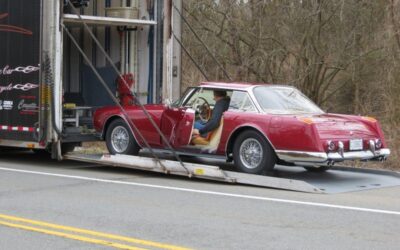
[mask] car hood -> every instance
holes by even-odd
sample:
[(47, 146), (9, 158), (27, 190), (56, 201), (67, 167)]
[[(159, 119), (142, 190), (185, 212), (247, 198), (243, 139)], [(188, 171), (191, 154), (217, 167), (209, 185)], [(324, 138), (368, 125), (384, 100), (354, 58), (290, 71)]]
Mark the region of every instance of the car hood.
[(340, 139), (373, 138), (377, 136), (377, 134), (374, 128), (359, 120), (351, 116), (331, 114), (323, 114), (319, 115), (310, 117), (315, 125), (321, 140), (322, 139)]

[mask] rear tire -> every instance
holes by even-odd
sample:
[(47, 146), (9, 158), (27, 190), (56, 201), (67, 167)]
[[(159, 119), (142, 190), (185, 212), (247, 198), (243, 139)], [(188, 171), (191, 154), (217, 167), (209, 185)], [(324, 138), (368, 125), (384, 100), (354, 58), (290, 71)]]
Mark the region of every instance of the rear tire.
[(237, 138), (234, 145), (233, 151), (233, 155), (234, 163), (237, 169), (242, 172), (246, 173), (255, 174), (266, 174), (271, 173), (276, 163), (277, 159), (273, 149), (269, 143), (264, 136), (257, 132), (252, 130), (248, 130), (241, 133)]
[(138, 155), (140, 147), (132, 134), (130, 129), (123, 119), (119, 119), (111, 122), (107, 130), (106, 135), (106, 143), (108, 150), (110, 154)]

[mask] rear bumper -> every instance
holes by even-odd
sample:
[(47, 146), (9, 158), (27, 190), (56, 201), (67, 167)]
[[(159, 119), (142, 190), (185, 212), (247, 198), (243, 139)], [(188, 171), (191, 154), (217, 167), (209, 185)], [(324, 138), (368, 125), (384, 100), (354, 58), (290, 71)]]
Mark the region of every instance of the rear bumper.
[(387, 158), (390, 154), (390, 149), (384, 148), (374, 152), (370, 150), (362, 151), (345, 152), (342, 154), (338, 153), (312, 152), (294, 151), (276, 150), (276, 155), (277, 153), (278, 158), (284, 161), (292, 163), (306, 163), (323, 164), (335, 162), (339, 162), (347, 160), (383, 160)]

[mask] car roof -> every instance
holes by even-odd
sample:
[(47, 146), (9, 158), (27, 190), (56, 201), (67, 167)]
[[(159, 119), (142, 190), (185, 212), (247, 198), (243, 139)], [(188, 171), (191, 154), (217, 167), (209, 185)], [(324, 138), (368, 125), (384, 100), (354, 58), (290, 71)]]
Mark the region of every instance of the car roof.
[[(283, 85), (276, 85), (264, 83), (256, 83), (238, 82), (204, 82), (200, 83), (200, 87), (213, 88), (234, 89), (237, 89), (246, 90), (253, 87), (258, 86), (285, 86)], [(284, 87), (288, 87), (290, 86), (286, 86)]]

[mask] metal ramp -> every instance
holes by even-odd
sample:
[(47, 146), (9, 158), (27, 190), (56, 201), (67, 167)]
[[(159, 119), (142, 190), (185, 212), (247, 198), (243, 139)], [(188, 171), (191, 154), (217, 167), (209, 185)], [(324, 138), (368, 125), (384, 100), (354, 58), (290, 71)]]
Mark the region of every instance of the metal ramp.
[(206, 164), (192, 163), (185, 162), (185, 166), (190, 172), (190, 173), (180, 166), (178, 162), (176, 161), (161, 159), (159, 162), (152, 158), (139, 156), (121, 155), (98, 155), (76, 154), (69, 154), (64, 156), (65, 159), (94, 163), (105, 165), (135, 169), (180, 176), (186, 176), (191, 178), (204, 179), (230, 183), (234, 183), (281, 189), (311, 193), (323, 193), (324, 191), (304, 181), (291, 179), (273, 177), (247, 174), (223, 170), (219, 167)]
[(231, 169), (232, 165), (215, 159), (194, 158), (188, 159), (190, 162), (185, 161), (185, 166), (187, 170), (181, 167), (177, 161), (165, 159), (160, 159), (160, 162), (150, 157), (121, 155), (105, 155), (69, 154), (63, 157), (66, 159), (111, 166), (142, 170), (179, 176), (184, 176), (197, 179), (203, 179), (235, 184), (242, 184), (254, 186), (287, 190), (310, 193), (324, 193), (329, 194), (350, 192), (387, 187), (400, 186), (400, 173), (389, 171), (351, 168), (347, 167), (335, 167), (324, 173), (315, 173), (306, 171), (300, 167), (275, 166), (274, 176), (264, 176), (241, 173), (223, 170), (227, 168)]

